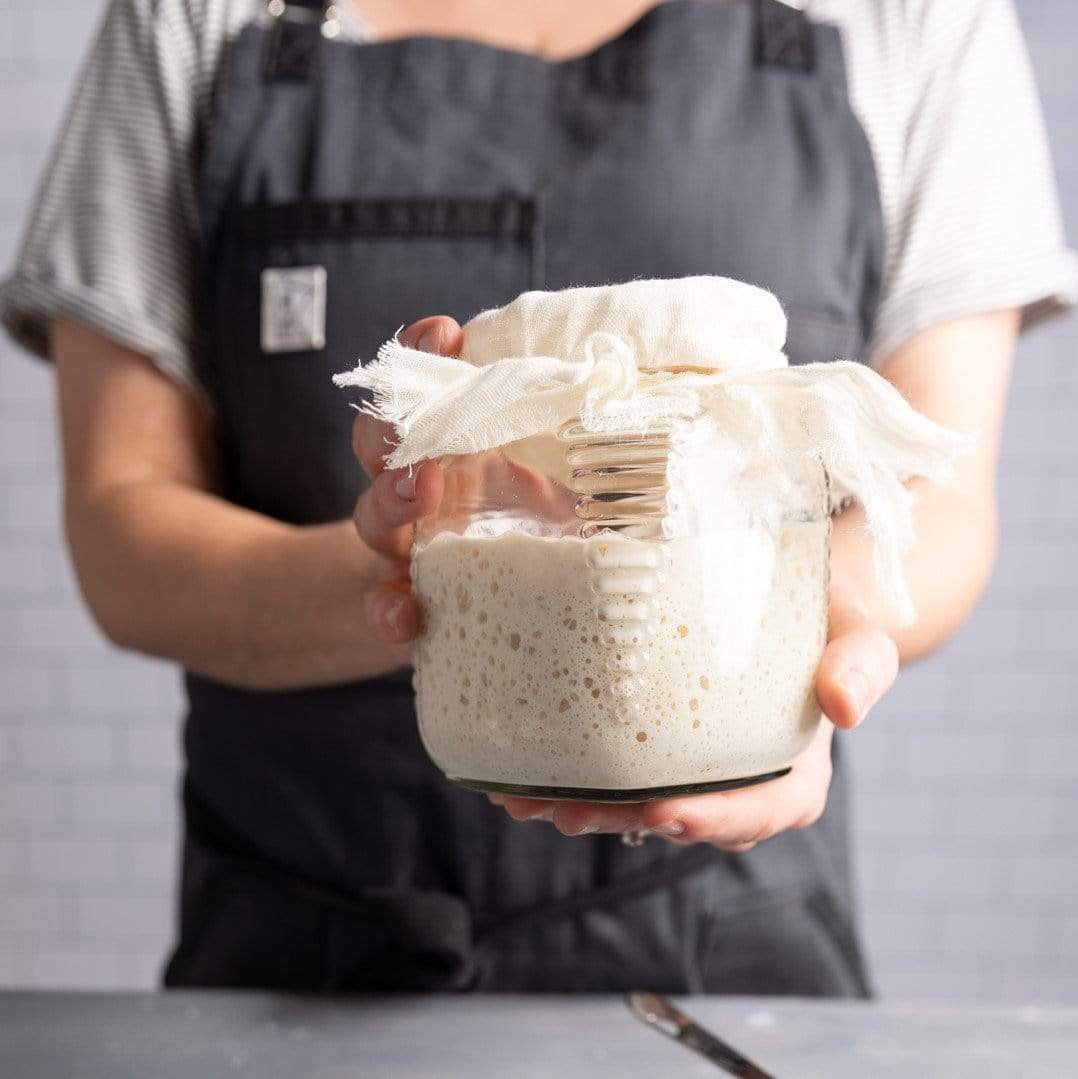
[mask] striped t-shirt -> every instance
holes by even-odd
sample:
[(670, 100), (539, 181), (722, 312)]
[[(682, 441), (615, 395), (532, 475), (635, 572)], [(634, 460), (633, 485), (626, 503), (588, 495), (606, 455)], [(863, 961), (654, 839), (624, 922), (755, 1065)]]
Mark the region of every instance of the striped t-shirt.
[[(1000, 308), (1021, 307), (1026, 324), (1078, 298), (1078, 260), (1065, 246), (1048, 149), (1031, 69), (1011, 0), (807, 0), (809, 15), (840, 26), (847, 56), (851, 100), (874, 153), (886, 230), (886, 261), (882, 300), (865, 358), (877, 364), (918, 330), (953, 317)], [(148, 356), (164, 371), (197, 391), (199, 337), (191, 308), (198, 241), (197, 181), (230, 43), (245, 24), (266, 17), (262, 0), (110, 0), (39, 192), (14, 270), (0, 288), (0, 318), (31, 351), (47, 356), (49, 318), (62, 315)], [(353, 0), (354, 12), (343, 2), (343, 35), (361, 46), (370, 37), (358, 16), (363, 0)]]

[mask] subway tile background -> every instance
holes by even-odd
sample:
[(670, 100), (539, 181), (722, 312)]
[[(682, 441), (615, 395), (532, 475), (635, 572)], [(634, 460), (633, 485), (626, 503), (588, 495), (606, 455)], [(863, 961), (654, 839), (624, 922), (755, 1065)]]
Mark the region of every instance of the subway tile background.
[[(955, 640), (930, 660), (909, 669), (864, 729), (844, 738), (855, 768), (857, 863), (866, 936), (878, 989), (892, 998), (1078, 1001), (1078, 318), (1034, 331), (1020, 346), (1002, 467), (1003, 549), (998, 571), (984, 604)], [(180, 696), (177, 675), (168, 666), (117, 652), (104, 643), (84, 610), (61, 543), (53, 385), (49, 371), (0, 342), (0, 985), (134, 987), (155, 985), (171, 935), (176, 856)], [(10, 261), (33, 186), (99, 10), (90, 0), (53, 0), (47, 6), (0, 0), (0, 266)], [(1078, 6), (1066, 0), (1019, 0), (1048, 118), (1072, 244), (1078, 242), (1078, 103), (1072, 56), (1078, 37)]]

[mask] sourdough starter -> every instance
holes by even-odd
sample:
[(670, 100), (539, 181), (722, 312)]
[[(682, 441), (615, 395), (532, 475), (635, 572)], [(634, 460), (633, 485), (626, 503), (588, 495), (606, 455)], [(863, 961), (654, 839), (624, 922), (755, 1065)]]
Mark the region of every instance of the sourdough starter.
[[(451, 777), (496, 783), (626, 790), (752, 777), (784, 767), (808, 744), (821, 718), (812, 685), (826, 640), (828, 518), (785, 523), (774, 533), (746, 529), (659, 545), (616, 538), (543, 537), (517, 530), (495, 535), (439, 534), (413, 553), (413, 584), (425, 613), (425, 631), (417, 644), (415, 681), (420, 731), (431, 758)], [(646, 605), (650, 626), (630, 639), (610, 637), (611, 615), (641, 609)], [(642, 560), (658, 567), (649, 595), (630, 569)], [(605, 588), (597, 585), (596, 566), (611, 566)]]

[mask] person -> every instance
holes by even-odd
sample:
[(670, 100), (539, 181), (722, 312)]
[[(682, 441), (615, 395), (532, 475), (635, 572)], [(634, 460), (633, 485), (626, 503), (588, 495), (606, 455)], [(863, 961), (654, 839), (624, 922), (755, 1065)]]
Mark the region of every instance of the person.
[[(1009, 369), (1018, 330), (1074, 301), (1076, 264), (1064, 245), (1032, 78), (1010, 0), (815, 0), (801, 9), (773, 0), (569, 0), (343, 1), (111, 0), (0, 302), (8, 330), (58, 369), (68, 538), (83, 593), (103, 632), (119, 646), (173, 659), (187, 671), (185, 829), (179, 939), (164, 979), (169, 986), (254, 986), (302, 989), (666, 990), (858, 995), (869, 993), (851, 893), (841, 729), (856, 727), (905, 663), (936, 647), (962, 623), (989, 576), (996, 536), (995, 470)], [(407, 663), (420, 616), (407, 588), (408, 526), (436, 503), (436, 463), (409, 473), (384, 469), (385, 431), (350, 412), (329, 379), (404, 325), (406, 342), (449, 355), (461, 346), (460, 321), (529, 289), (701, 273), (729, 275), (771, 288), (787, 309), (792, 363), (861, 357), (934, 421), (979, 434), (951, 490), (916, 483), (918, 538), (905, 563), (920, 619), (901, 628), (877, 592), (856, 506), (834, 521), (830, 637), (816, 692), (830, 722), (787, 777), (750, 789), (620, 807), (485, 798), (450, 785), (426, 758), (417, 737)], [(657, 835), (636, 848), (620, 840), (634, 829)]]

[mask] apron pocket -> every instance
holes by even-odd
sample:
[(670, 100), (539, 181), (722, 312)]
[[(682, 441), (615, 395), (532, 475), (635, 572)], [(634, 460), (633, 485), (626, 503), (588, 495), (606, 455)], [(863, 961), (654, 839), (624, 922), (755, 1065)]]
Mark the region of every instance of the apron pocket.
[(713, 911), (714, 935), (704, 966), (704, 991), (730, 994), (862, 997), (869, 995), (866, 979), (847, 920), (841, 917), (831, 897), (825, 891), (794, 893), (765, 894), (729, 906), (721, 905)]
[(447, 314), (463, 322), (483, 308), (501, 305), (542, 282), (541, 220), (535, 199), (505, 196), (489, 198), (386, 198), (258, 204), (239, 210), (226, 235), (214, 315), (220, 349), (215, 382), (219, 389), (223, 431), (228, 432), (226, 493), (233, 501), (291, 523), (319, 523), (348, 517), (364, 482), (349, 448), (353, 414), (330, 376), (375, 356), (380, 345), (399, 328), (427, 315)]
[(189, 833), (185, 844), (181, 941), (166, 970), (167, 987), (241, 987), (322, 991), (403, 990), (452, 990), (469, 988), (474, 980), (472, 919), (467, 906), (460, 900), (439, 892), (374, 887), (353, 895), (338, 892), (243, 857), (227, 854), (192, 839)]
[[(867, 979), (849, 920), (824, 889), (761, 891), (723, 897), (731, 882), (727, 865), (706, 866), (701, 871), (653, 875), (652, 887), (642, 892), (632, 888), (591, 893), (586, 904), (553, 904), (538, 918), (509, 919), (499, 933), (478, 933), (479, 974), (477, 987), (483, 990), (613, 992), (643, 986), (658, 992), (867, 997)], [(718, 857), (712, 849), (706, 851), (712, 861)]]
[(861, 341), (859, 323), (854, 319), (830, 314), (826, 312), (801, 309), (791, 309), (787, 311), (788, 325), (786, 349), (791, 365), (859, 359)]
[(276, 886), (267, 873), (195, 840), (188, 834), (184, 842), (180, 940), (165, 972), (166, 988), (253, 988), (286, 990), (323, 988), (324, 978), (321, 964), (324, 933), (317, 907), (298, 903), (286, 890)]
[(458, 990), (470, 988), (474, 978), (471, 913), (462, 901), (443, 893), (414, 891), (372, 892), (329, 909), (324, 960), (328, 989), (339, 991), (386, 990)]
[[(249, 339), (265, 342), (263, 327), (285, 319), (288, 312), (270, 310), (274, 302), (286, 307), (290, 295), (267, 288), (265, 273), (321, 270), (325, 277), (325, 340), (290, 350), (287, 346), (261, 349), (266, 352), (326, 351), (350, 365), (357, 355), (367, 359), (394, 330), (426, 315), (447, 314), (463, 322), (482, 309), (503, 304), (522, 292), (542, 285), (542, 243), (537, 200), (507, 196), (489, 198), (370, 198), (339, 200), (313, 200), (249, 206), (238, 213), (237, 230), (240, 245), (254, 256), (260, 289), (259, 332)], [(302, 298), (302, 280), (294, 291)]]

